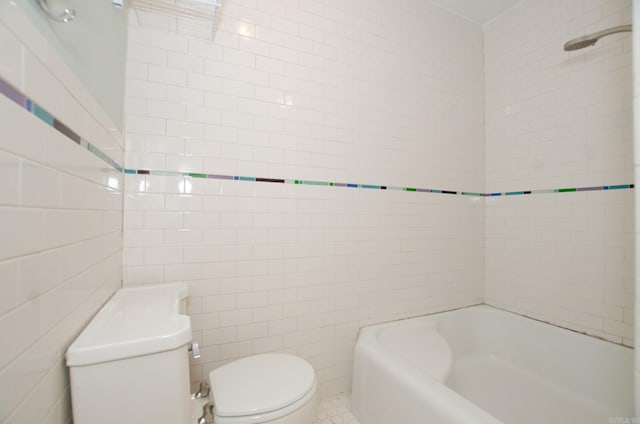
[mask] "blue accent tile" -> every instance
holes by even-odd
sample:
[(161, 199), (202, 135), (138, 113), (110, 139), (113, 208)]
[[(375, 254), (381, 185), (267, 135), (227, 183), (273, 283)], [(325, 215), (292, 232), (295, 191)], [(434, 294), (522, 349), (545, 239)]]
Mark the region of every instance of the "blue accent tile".
[(628, 189), (629, 187), (629, 185), (614, 185), (610, 186), (605, 186), (604, 189), (607, 190), (611, 190)]
[(54, 125), (54, 120), (53, 116), (43, 109), (38, 105), (34, 103), (33, 106), (33, 114), (49, 125), (52, 126)]

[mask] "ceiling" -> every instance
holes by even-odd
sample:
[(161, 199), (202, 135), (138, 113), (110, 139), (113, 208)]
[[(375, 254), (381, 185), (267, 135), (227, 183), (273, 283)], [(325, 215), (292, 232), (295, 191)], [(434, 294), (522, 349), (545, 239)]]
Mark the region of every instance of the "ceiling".
[(482, 25), (488, 22), (516, 4), (521, 0), (430, 0), (434, 3), (450, 11), (467, 19)]

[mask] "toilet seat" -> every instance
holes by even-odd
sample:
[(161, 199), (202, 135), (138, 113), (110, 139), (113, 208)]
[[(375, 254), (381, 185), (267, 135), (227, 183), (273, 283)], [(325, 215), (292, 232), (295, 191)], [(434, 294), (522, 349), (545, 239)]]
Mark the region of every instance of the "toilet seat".
[(315, 372), (308, 362), (295, 356), (284, 354), (262, 354), (241, 359), (215, 369), (210, 373), (211, 395), (214, 405), (214, 414), (216, 423), (230, 423), (239, 424), (268, 422), (289, 414), (303, 406), (314, 397), (316, 386)]

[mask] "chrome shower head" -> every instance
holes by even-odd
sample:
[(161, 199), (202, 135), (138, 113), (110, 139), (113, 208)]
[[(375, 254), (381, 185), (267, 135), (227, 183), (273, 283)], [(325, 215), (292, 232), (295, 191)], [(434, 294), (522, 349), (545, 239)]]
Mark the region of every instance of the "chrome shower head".
[(628, 32), (632, 31), (632, 25), (621, 25), (605, 30), (579, 37), (569, 41), (564, 44), (564, 51), (570, 51), (577, 50), (595, 45), (598, 40), (603, 37), (611, 34), (623, 32)]

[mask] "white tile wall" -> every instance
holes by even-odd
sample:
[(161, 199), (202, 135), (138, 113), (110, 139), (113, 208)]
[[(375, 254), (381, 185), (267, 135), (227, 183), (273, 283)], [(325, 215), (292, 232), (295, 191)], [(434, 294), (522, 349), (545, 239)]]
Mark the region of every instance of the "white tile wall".
[[(587, 33), (631, 22), (631, 2), (626, 0), (592, 1), (573, 0), (560, 2), (524, 0), (485, 26), (486, 124), (486, 188), (490, 192), (597, 186), (633, 183), (631, 72), (631, 38), (629, 33), (603, 38), (593, 48), (564, 53), (562, 46), (566, 41)], [(605, 191), (584, 193), (547, 194), (488, 199), (486, 211), (486, 302), (627, 345), (633, 345), (634, 256), (633, 251), (633, 191)]]
[[(215, 42), (189, 38), (173, 31), (171, 19), (140, 13), (130, 28), (127, 103), (127, 163), (128, 168), (422, 187), (484, 192), (631, 184), (630, 43), (624, 34), (601, 40), (595, 49), (565, 54), (561, 44), (577, 35), (629, 21), (629, 1), (524, 1), (481, 29), (425, 2), (411, 1), (392, 6), (368, 2), (227, 0)], [(324, 396), (350, 389), (351, 349), (359, 325), (482, 301), (632, 346), (632, 191), (557, 194), (484, 199), (418, 194), (155, 176), (127, 176), (125, 204), (125, 282), (131, 284), (187, 280), (192, 290), (190, 309), (196, 334), (206, 352), (192, 368), (194, 382), (205, 377), (210, 369), (236, 357), (271, 350), (291, 351), (309, 359), (318, 371)]]
[[(130, 23), (127, 102), (127, 168), (145, 169), (477, 191), (484, 190), (484, 112), (482, 29), (425, 2), (413, 0), (392, 5), (374, 2), (226, 0), (215, 42), (189, 38), (171, 31), (171, 21), (142, 13)], [(154, 176), (127, 175), (125, 203), (125, 284), (187, 280), (191, 288), (190, 311), (196, 337), (204, 347), (203, 357), (192, 365), (195, 382), (225, 361), (260, 351), (291, 351), (310, 360), (318, 372), (324, 396), (350, 390), (352, 346), (360, 325), (482, 302), (483, 285), (484, 205), (480, 198), (432, 194)]]
[[(69, 423), (71, 418), (70, 398), (64, 354), (68, 346), (99, 308), (121, 283), (122, 267), (122, 177), (94, 155), (70, 141), (23, 108), (0, 96), (0, 265), (0, 422), (5, 423), (38, 422), (56, 424)], [(23, 16), (8, 1), (0, 4), (0, 76), (33, 99), (87, 140), (122, 163), (124, 142), (111, 133), (112, 126), (98, 105), (85, 91), (74, 75), (46, 46), (46, 42)]]

